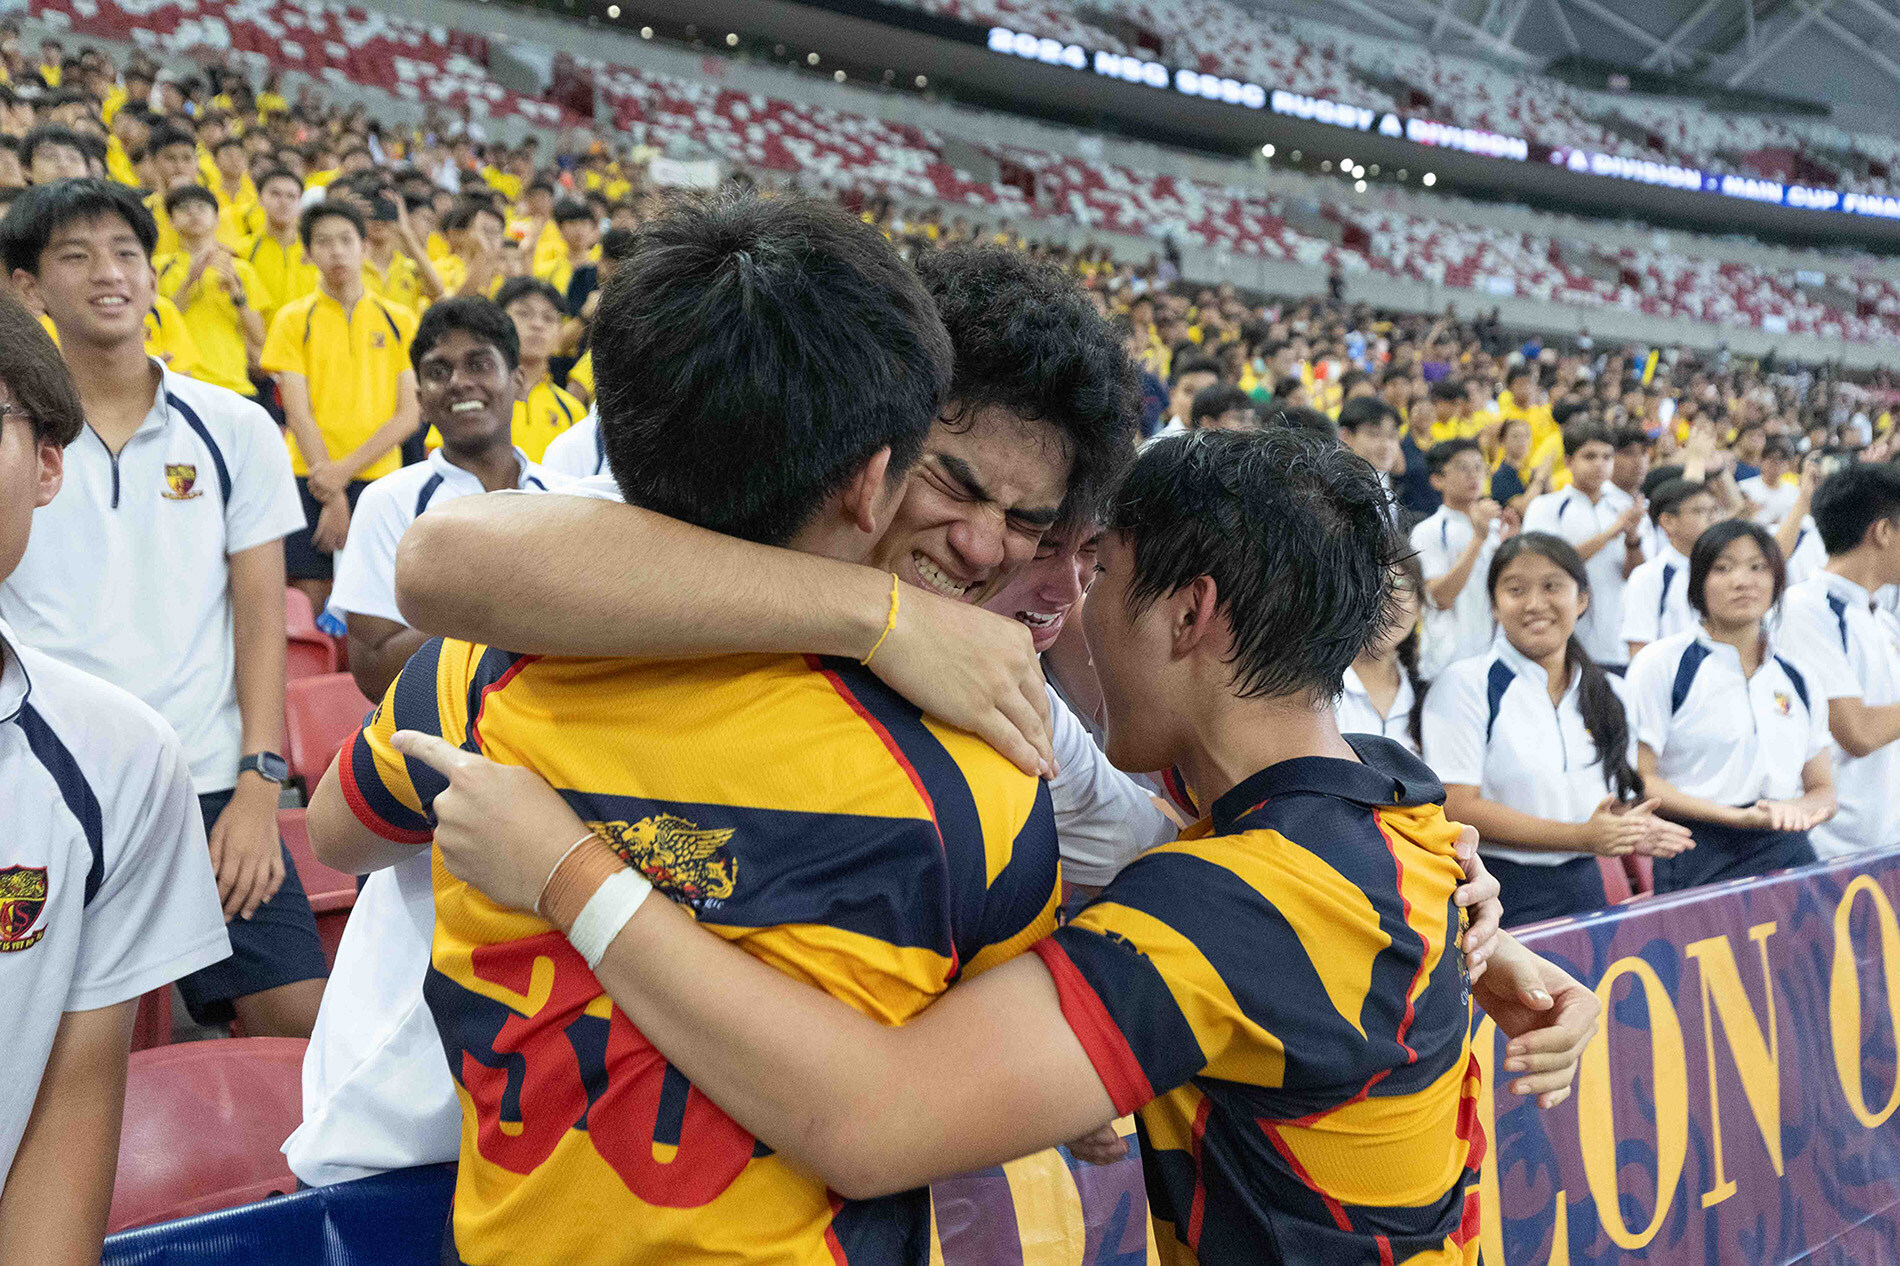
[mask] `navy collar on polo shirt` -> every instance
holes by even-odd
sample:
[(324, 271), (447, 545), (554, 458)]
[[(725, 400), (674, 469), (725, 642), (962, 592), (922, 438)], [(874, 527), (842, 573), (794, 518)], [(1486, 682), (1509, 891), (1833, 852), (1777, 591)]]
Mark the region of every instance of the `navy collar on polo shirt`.
[(1299, 757), (1276, 763), (1245, 779), (1213, 803), (1210, 813), (1214, 834), (1226, 836), (1246, 827), (1236, 825), (1253, 809), (1270, 799), (1291, 794), (1320, 794), (1373, 808), (1406, 807), (1442, 802), (1446, 796), (1442, 784), (1425, 764), (1392, 740), (1370, 735), (1351, 735), (1345, 739), (1360, 758), (1358, 762), (1323, 756)]

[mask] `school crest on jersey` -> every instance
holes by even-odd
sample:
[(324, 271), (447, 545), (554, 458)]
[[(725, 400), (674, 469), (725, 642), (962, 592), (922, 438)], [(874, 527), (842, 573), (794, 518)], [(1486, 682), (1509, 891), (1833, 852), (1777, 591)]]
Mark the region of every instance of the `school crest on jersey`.
[(698, 910), (708, 901), (730, 898), (735, 889), (737, 864), (728, 847), (734, 829), (705, 829), (681, 817), (665, 813), (633, 821), (596, 822), (591, 824), (624, 860), (639, 868), (657, 888), (671, 898)]
[(43, 937), (44, 928), (29, 932), (39, 917), (48, 897), (48, 870), (44, 867), (0, 867), (0, 952), (20, 951), (29, 948)]
[(202, 490), (194, 489), (198, 471), (194, 464), (166, 464), (165, 469), (165, 478), (169, 490), (161, 494), (164, 498), (181, 501), (195, 498), (202, 495)]

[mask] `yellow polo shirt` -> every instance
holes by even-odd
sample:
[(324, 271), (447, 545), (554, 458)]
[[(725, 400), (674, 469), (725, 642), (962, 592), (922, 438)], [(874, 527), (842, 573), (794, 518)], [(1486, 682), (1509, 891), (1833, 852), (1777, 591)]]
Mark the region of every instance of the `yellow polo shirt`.
[(513, 441), (532, 462), (540, 463), (549, 443), (557, 436), (581, 420), (587, 410), (579, 400), (544, 376), (529, 392), (525, 399), (519, 399), (515, 402), (512, 430)]
[(115, 135), (107, 137), (106, 173), (114, 181), (135, 188), (141, 187), (142, 183), (133, 163), (119, 138)]
[(155, 191), (144, 199), (145, 204), (152, 215), (157, 229), (157, 240), (153, 253), (154, 257), (176, 253), (181, 249), (181, 243), (175, 229), (171, 226), (164, 202), (164, 195)]
[(194, 377), (198, 376), (201, 357), (194, 337), (179, 310), (170, 299), (160, 295), (155, 298), (154, 310), (147, 314), (145, 349), (148, 354), (156, 356), (176, 372)]
[(254, 201), (227, 203), (220, 212), (217, 240), (235, 255), (248, 245), (250, 240), (262, 234), (268, 220), (260, 204)]
[[(249, 378), (247, 349), (241, 314), (219, 279), (206, 270), (185, 294), (181, 312), (199, 352), (199, 366), (190, 376), (248, 397), (256, 391)], [(171, 295), (190, 271), (192, 260), (187, 252), (154, 258), (158, 286), (163, 295)], [(254, 269), (240, 257), (233, 262), (248, 303), (261, 312), (265, 291)]]
[(366, 256), (361, 269), (366, 289), (403, 305), (420, 314), (428, 302), (421, 285), (419, 271), (414, 261), (398, 251), (393, 255), (388, 269), (382, 269)]
[(318, 272), (315, 266), (305, 261), (301, 242), (295, 238), (286, 247), (267, 232), (260, 232), (233, 251), (235, 256), (251, 265), (267, 292), (268, 300), (261, 310), (268, 323), (285, 304), (314, 292), (318, 285)]
[(589, 400), (593, 398), (596, 392), (591, 353), (589, 348), (570, 370), (568, 376), (568, 386), (571, 392), (577, 391), (579, 396)]
[[(383, 297), (366, 293), (347, 315), (339, 302), (320, 289), (284, 305), (273, 319), (260, 360), (264, 372), (302, 374), (308, 382), (315, 422), (331, 454), (340, 457), (355, 450), (395, 414), (399, 380), (410, 369), (409, 348), (418, 322), (412, 310)], [(360, 472), (359, 479), (373, 480), (400, 467), (400, 451), (394, 447)], [(308, 464), (293, 435), (285, 433), (296, 475), (308, 474)]]

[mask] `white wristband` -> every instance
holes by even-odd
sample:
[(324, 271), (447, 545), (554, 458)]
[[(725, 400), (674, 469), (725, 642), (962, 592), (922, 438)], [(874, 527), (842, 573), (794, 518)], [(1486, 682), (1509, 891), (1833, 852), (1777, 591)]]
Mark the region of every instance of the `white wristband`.
[(580, 953), (590, 969), (596, 968), (614, 939), (652, 891), (652, 883), (639, 871), (629, 867), (617, 871), (602, 883), (586, 904), (566, 935), (570, 943)]

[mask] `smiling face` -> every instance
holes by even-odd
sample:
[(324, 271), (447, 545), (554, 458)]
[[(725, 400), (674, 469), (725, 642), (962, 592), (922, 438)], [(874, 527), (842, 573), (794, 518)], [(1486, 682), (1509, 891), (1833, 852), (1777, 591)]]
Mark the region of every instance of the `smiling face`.
[(958, 601), (980, 598), (986, 586), (1032, 561), (1046, 529), (1054, 522), (1067, 485), (1071, 459), (1059, 434), (1046, 423), (1027, 421), (1005, 409), (991, 405), (962, 415), (953, 425), (941, 419), (931, 429), (922, 458), (909, 476), (902, 501), (877, 550), (874, 565), (898, 574), (902, 580)]
[(144, 319), (155, 298), (155, 279), (150, 262), (132, 226), (116, 213), (70, 221), (55, 229), (41, 255), (38, 277), (21, 269), (12, 273), (15, 286), (31, 302), (35, 302), (53, 319), (62, 339), (78, 339), (95, 347), (115, 347), (127, 339), (144, 340)]
[(1086, 524), (1045, 536), (1031, 562), (1007, 578), (1000, 590), (983, 603), (987, 610), (1016, 619), (1030, 629), (1036, 653), (1047, 651), (1061, 636), (1066, 620), (1088, 587), (1094, 573), (1102, 531), (1095, 524)]
[(510, 440), (517, 377), (496, 345), (461, 329), (449, 329), (421, 359), (417, 374), (417, 394), (423, 428), (434, 426), (442, 436), (444, 447), (456, 454), (476, 454)]
[(1493, 609), (1500, 627), (1513, 647), (1531, 660), (1541, 662), (1563, 651), (1589, 601), (1570, 574), (1543, 554), (1528, 549), (1518, 554), (1503, 570), (1492, 594)]

